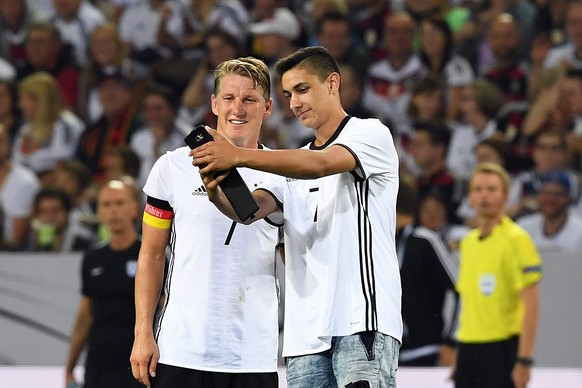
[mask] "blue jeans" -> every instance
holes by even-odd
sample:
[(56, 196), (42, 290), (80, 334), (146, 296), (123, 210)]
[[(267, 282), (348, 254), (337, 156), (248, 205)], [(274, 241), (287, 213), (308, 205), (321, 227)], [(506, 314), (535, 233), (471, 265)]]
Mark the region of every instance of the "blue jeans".
[(288, 388), (395, 388), (400, 344), (392, 337), (376, 332), (365, 332), (343, 337), (333, 337), (330, 349), (318, 354), (290, 357), (287, 362), (287, 378)]

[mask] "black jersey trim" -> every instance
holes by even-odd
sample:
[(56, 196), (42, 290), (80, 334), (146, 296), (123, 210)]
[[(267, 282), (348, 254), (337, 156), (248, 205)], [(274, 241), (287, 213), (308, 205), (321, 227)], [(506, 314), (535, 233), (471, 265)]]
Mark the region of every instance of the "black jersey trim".
[(281, 223), (277, 223), (273, 221), (267, 216), (262, 219), (270, 225), (275, 227), (279, 227), (279, 228), (283, 226), (285, 224)]
[(170, 205), (168, 201), (158, 199), (154, 197), (148, 196), (146, 202), (151, 205), (160, 209), (164, 210), (173, 211), (173, 209), (171, 205)]
[[(352, 149), (345, 145), (340, 143), (336, 143), (338, 144), (333, 144), (342, 147), (352, 154), (356, 162), (357, 166), (356, 168), (351, 171), (350, 172), (357, 181), (362, 181), (366, 179), (367, 178), (361, 162), (356, 154)], [(357, 172), (359, 171), (360, 173)]]
[(360, 275), (363, 295), (366, 303), (365, 314), (365, 320), (366, 330), (373, 331), (378, 330), (378, 324), (376, 300), (376, 290), (374, 268), (372, 243), (373, 239), (371, 223), (368, 214), (369, 180), (355, 181), (355, 186), (358, 199), (358, 239), (359, 253)]
[(329, 146), (339, 135), (352, 117), (348, 115), (343, 119), (338, 127), (331, 137), (326, 141), (326, 143), (321, 146), (316, 146), (314, 141), (310, 143), (309, 148), (309, 149), (314, 150), (321, 150)]
[(275, 201), (281, 210), (283, 211), (283, 203), (281, 203), (278, 199), (274, 194), (274, 193), (267, 189), (263, 188), (258, 188), (254, 191), (260, 190), (264, 191), (270, 195)]

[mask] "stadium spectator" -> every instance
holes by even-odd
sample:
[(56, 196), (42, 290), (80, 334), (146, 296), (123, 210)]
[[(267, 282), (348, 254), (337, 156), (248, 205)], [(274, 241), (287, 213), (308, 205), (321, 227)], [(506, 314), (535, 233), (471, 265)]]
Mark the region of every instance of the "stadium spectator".
[(214, 127), (216, 126), (216, 116), (211, 112), (210, 99), (214, 89), (214, 71), (221, 62), (238, 57), (242, 50), (237, 38), (224, 31), (217, 29), (211, 29), (206, 33), (204, 43), (204, 59), (200, 61), (193, 76), (182, 94), (181, 107), (179, 111), (179, 117), (182, 122), (188, 125), (197, 125), (202, 124)]
[(75, 111), (78, 105), (78, 100), (80, 76), (80, 71), (77, 65), (72, 47), (62, 43), (58, 29), (49, 22), (35, 22), (29, 26), (27, 33), (25, 44), (25, 48), (26, 60), (18, 69), (17, 79), (21, 79), (35, 72), (42, 71), (48, 72), (55, 77), (65, 106)]
[(60, 188), (64, 190), (72, 201), (72, 209), (70, 213), (71, 220), (85, 226), (93, 231), (97, 230), (97, 221), (94, 208), (97, 196), (93, 194), (92, 179), (91, 173), (87, 166), (75, 159), (70, 159), (58, 163), (54, 170), (54, 177), (52, 187)]
[[(508, 205), (507, 212), (511, 217), (516, 218), (539, 210), (538, 195), (542, 185), (541, 179), (543, 175), (549, 171), (566, 169), (568, 166), (565, 164), (567, 148), (565, 137), (561, 133), (550, 131), (543, 131), (536, 138), (533, 153), (534, 167), (517, 175), (511, 182), (507, 204)], [(569, 179), (570, 185), (570, 197), (573, 203), (577, 203), (580, 195), (579, 180), (577, 173), (568, 169), (566, 173)]]
[(365, 75), (349, 64), (340, 64), (339, 65), (342, 82), (340, 89), (340, 96), (343, 107), (350, 116), (361, 118), (374, 118), (373, 113), (364, 107), (362, 99), (363, 95), (363, 78)]
[(139, 175), (141, 164), (141, 160), (135, 151), (128, 146), (123, 145), (111, 148), (107, 151), (107, 156), (105, 160), (105, 169), (104, 171), (105, 181), (112, 180), (118, 180), (125, 176), (128, 176), (135, 180), (136, 180)]
[(18, 106), (18, 93), (16, 83), (4, 80), (0, 80), (0, 123), (9, 134), (10, 144), (13, 144), (14, 139), (19, 129), (22, 125), (22, 115)]
[(4, 58), (17, 67), (21, 67), (26, 60), (25, 47), (25, 42), (28, 28), (34, 21), (38, 20), (39, 16), (31, 6), (27, 0), (2, 0), (0, 3), (0, 57)]
[(497, 86), (502, 92), (507, 100), (514, 101), (525, 101), (527, 97), (529, 69), (525, 62), (519, 56), (520, 34), (518, 25), (514, 19), (510, 14), (503, 13), (497, 17), (492, 21), (488, 35), (488, 41), (494, 56), (493, 66), (485, 72), (483, 76)]
[(441, 234), (424, 226), (414, 226), (415, 199), (413, 183), (401, 178), (397, 200), (397, 247), (402, 287), (402, 307), (403, 323), (407, 329), (403, 337), (399, 360), (399, 366), (426, 366), (451, 365), (454, 361), (454, 338), (456, 303), (451, 306), (445, 306), (447, 294), (455, 295), (454, 286), (456, 282), (458, 269), (458, 260), (449, 249)]
[(385, 123), (389, 123), (396, 136), (400, 133), (400, 128), (408, 124), (406, 112), (414, 84), (422, 75), (422, 65), (418, 55), (413, 51), (414, 24), (412, 18), (407, 13), (395, 13), (388, 16), (385, 21), (386, 25), (383, 38), (383, 43), (389, 54), (384, 58), (371, 64), (367, 74), (363, 99), (365, 107), (370, 110)]
[(564, 45), (557, 47), (551, 49), (545, 58), (543, 63), (544, 67), (573, 68), (582, 68), (582, 60), (579, 59), (582, 53), (582, 1), (577, 0), (569, 3), (566, 13), (565, 27), (568, 37), (568, 41)]
[(129, 58), (123, 50), (123, 46), (118, 36), (116, 26), (110, 23), (97, 26), (90, 37), (89, 48), (89, 59), (87, 65), (82, 73), (79, 110), (88, 123), (94, 123), (103, 113), (103, 108), (99, 99), (97, 84), (102, 75), (118, 72), (131, 79), (136, 80), (135, 84), (136, 96), (139, 96), (145, 82), (149, 75), (149, 68), (136, 61)]
[[(203, 56), (203, 52), (198, 49), (204, 46), (208, 31), (213, 30), (220, 30), (225, 32), (231, 36), (236, 37), (239, 45), (245, 42), (247, 34), (247, 29), (249, 21), (249, 16), (248, 11), (240, 1), (232, 0), (185, 0), (187, 8), (185, 14), (186, 23), (184, 27), (185, 31), (184, 33), (183, 44), (185, 51), (183, 55), (187, 57)], [(269, 14), (264, 16), (270, 17), (273, 15)]]
[(370, 61), (369, 53), (364, 46), (355, 44), (350, 17), (346, 14), (336, 12), (334, 13), (324, 13), (317, 21), (317, 39), (320, 45), (326, 48), (338, 63), (340, 65), (347, 65), (353, 68), (356, 74), (360, 77), (364, 77), (367, 72)]
[(418, 200), (416, 218), (418, 221), (418, 206), (423, 199), (430, 191), (439, 188), (448, 200), (447, 206), (447, 218), (448, 222), (454, 224), (459, 222), (455, 213), (463, 194), (462, 184), (448, 170), (446, 164), (446, 157), (451, 135), (448, 127), (440, 122), (419, 122), (415, 123), (415, 131), (411, 141), (411, 152), (415, 163), (419, 170), (419, 174), (417, 178), (417, 188)]
[(426, 18), (421, 22), (420, 27), (421, 46), (420, 57), (422, 61), (424, 72), (440, 79), (446, 87), (445, 92), (447, 111), (447, 117), (450, 119), (457, 119), (460, 114), (462, 99), (461, 95), (463, 88), (470, 85), (474, 80), (474, 76), (473, 71), (468, 61), (461, 56), (454, 53), (454, 45), (453, 34), (448, 24), (445, 20)]
[(19, 100), (24, 119), (23, 124), (18, 131), (14, 140), (12, 157), (15, 162), (21, 163), (34, 171), (47, 183), (52, 180), (52, 170), (59, 161), (73, 157), (80, 138), (85, 128), (84, 123), (75, 115), (63, 106), (57, 83), (53, 76), (45, 72), (40, 72), (29, 75), (19, 83)]
[(297, 40), (301, 34), (301, 25), (299, 20), (288, 8), (277, 8), (271, 18), (266, 19), (250, 24), (248, 28), (249, 32), (256, 38), (259, 48), (253, 54), (259, 56), (264, 59), (271, 69), (277, 60), (293, 52), (297, 49)]
[(102, 182), (109, 149), (118, 146), (128, 145), (131, 137), (137, 128), (141, 126), (142, 122), (138, 115), (138, 106), (140, 102), (134, 97), (132, 80), (117, 71), (113, 73), (102, 75), (98, 82), (99, 99), (103, 107), (103, 114), (99, 120), (88, 126), (81, 139), (77, 151), (76, 157), (90, 168), (95, 182)]
[(453, 133), (447, 156), (447, 165), (451, 172), (457, 177), (461, 179), (466, 179), (471, 175), (472, 171), (476, 164), (474, 152), (474, 148), (479, 141), (494, 136), (499, 136), (497, 127), (496, 116), (503, 105), (505, 100), (503, 95), (499, 89), (489, 81), (483, 79), (479, 79), (463, 89), (461, 107), (462, 117), (464, 125), (457, 127)]
[(569, 0), (536, 0), (537, 12), (534, 28), (534, 39), (543, 39), (547, 41), (551, 47), (557, 47), (565, 44), (568, 40), (567, 32), (565, 30), (565, 22), (568, 6), (571, 1)]
[(57, 188), (47, 187), (40, 190), (36, 195), (33, 202), (32, 211), (32, 228), (28, 241), (27, 250), (34, 251), (64, 252), (85, 250), (96, 242), (96, 237), (93, 231), (76, 221), (71, 219), (70, 215), (73, 205), (71, 200), (64, 190)]
[(161, 59), (173, 57), (181, 47), (184, 30), (183, 7), (179, 2), (163, 0), (147, 0), (126, 8), (119, 21), (119, 34), (127, 54), (133, 59), (146, 65), (152, 66)]
[(573, 254), (577, 254), (582, 251), (582, 218), (571, 209), (572, 199), (570, 193), (570, 177), (565, 171), (553, 170), (545, 173), (541, 178), (541, 187), (538, 195), (539, 211), (520, 218), (516, 221), (529, 233), (538, 249), (566, 252)]
[(106, 18), (99, 8), (94, 5), (88, 0), (52, 0), (55, 8), (55, 13), (51, 19), (51, 21), (56, 27), (59, 30), (62, 42), (70, 44), (73, 48), (75, 55), (77, 64), (84, 68), (87, 63), (88, 42), (95, 28), (100, 25), (106, 23)]
[(148, 175), (155, 162), (161, 155), (173, 150), (184, 145), (184, 137), (189, 133), (192, 128), (181, 124), (177, 119), (177, 109), (179, 105), (179, 98), (173, 90), (163, 86), (159, 85), (150, 87), (146, 92), (143, 100), (142, 115), (145, 121), (145, 125), (137, 130), (130, 140), (129, 145), (136, 153), (140, 159), (140, 172), (137, 179), (138, 187), (143, 187), (146, 181)]
[(40, 187), (40, 183), (36, 175), (26, 167), (11, 162), (10, 157), (10, 140), (8, 132), (4, 125), (0, 123), (0, 237), (0, 250), (20, 250), (25, 248), (29, 231), (32, 205), (35, 196)]

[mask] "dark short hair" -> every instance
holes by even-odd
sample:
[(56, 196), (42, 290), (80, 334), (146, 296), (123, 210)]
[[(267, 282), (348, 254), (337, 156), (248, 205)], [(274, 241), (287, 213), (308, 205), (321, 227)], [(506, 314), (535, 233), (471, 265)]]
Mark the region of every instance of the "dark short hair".
[(161, 84), (157, 83), (150, 83), (145, 93), (145, 96), (151, 95), (155, 95), (161, 97), (169, 105), (174, 109), (178, 109), (180, 105), (180, 97), (173, 88), (171, 88), (166, 85)]
[(41, 202), (46, 199), (56, 199), (61, 202), (67, 213), (71, 212), (72, 206), (72, 200), (63, 189), (54, 187), (45, 187), (40, 190), (36, 195), (33, 202), (33, 208), (35, 213), (37, 213)]
[(414, 131), (421, 131), (428, 132), (430, 140), (433, 145), (443, 145), (447, 150), (450, 143), (451, 135), (450, 129), (444, 122), (435, 120), (429, 120), (425, 121), (417, 121), (413, 123)]
[(275, 65), (275, 71), (279, 77), (288, 71), (296, 67), (304, 69), (309, 73), (317, 76), (320, 81), (324, 81), (332, 72), (340, 73), (337, 62), (335, 60), (328, 51), (327, 49), (321, 46), (313, 46), (300, 49), (288, 56), (278, 60)]
[(139, 174), (140, 169), (141, 165), (141, 161), (138, 155), (133, 149), (128, 146), (119, 146), (110, 150), (111, 153), (120, 157), (122, 162), (122, 167), (125, 173), (131, 177), (136, 178)]
[(72, 159), (68, 160), (65, 160), (58, 163), (56, 168), (67, 172), (73, 175), (79, 184), (80, 190), (84, 190), (90, 186), (92, 182), (92, 177), (91, 172), (88, 166), (84, 163), (77, 159)]
[(238, 56), (241, 50), (241, 43), (238, 38), (223, 29), (219, 27), (213, 27), (208, 29), (204, 35), (204, 43), (211, 37), (216, 37), (220, 38), (224, 42), (231, 47), (236, 50)]
[(317, 20), (316, 25), (316, 32), (318, 35), (321, 34), (324, 24), (329, 21), (336, 22), (342, 22), (346, 24), (351, 31), (351, 21), (348, 15), (342, 13), (337, 11), (330, 11), (325, 13)]

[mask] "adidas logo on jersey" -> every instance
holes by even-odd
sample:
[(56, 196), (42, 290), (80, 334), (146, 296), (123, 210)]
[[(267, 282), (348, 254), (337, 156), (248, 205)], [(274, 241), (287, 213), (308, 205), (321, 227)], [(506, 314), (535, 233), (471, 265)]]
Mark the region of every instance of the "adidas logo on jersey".
[(207, 196), (207, 192), (205, 187), (206, 186), (202, 185), (194, 191), (192, 193), (193, 196)]

